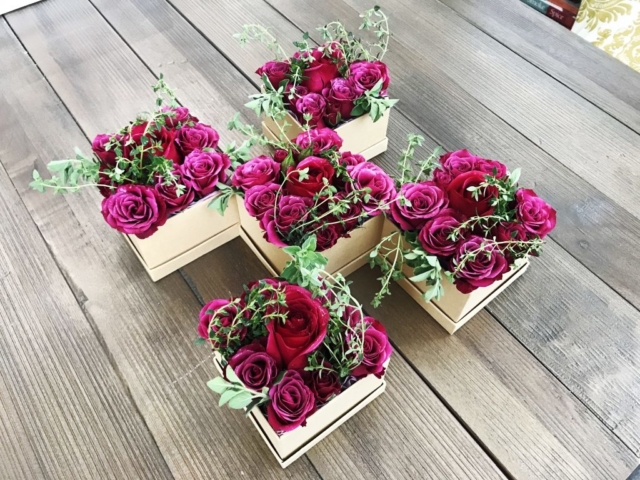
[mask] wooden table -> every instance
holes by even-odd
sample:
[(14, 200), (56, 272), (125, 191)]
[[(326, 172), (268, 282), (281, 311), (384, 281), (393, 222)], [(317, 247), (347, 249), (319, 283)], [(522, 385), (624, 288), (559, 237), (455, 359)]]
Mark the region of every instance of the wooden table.
[[(392, 73), (392, 96), (401, 99), (391, 118), (389, 152), (375, 160), (392, 169), (408, 132), (422, 132), (429, 147), (462, 148), (524, 168), (523, 181), (557, 208), (559, 221), (542, 257), (533, 261), (530, 271), (452, 338), (398, 287), (375, 315), (386, 324), (396, 351), (388, 373), (388, 391), (287, 470), (281, 470), (248, 420), (240, 412), (217, 408), (217, 398), (204, 384), (215, 375), (208, 349), (194, 345), (198, 312), (204, 300), (237, 293), (243, 283), (267, 274), (240, 238), (154, 285), (121, 237), (103, 222), (96, 190), (66, 197), (37, 194), (27, 187), (34, 166), (43, 172), (46, 161), (68, 156), (76, 145), (87, 151), (94, 134), (112, 131), (154, 102), (150, 87), (161, 71), (178, 92), (178, 100), (220, 129), (225, 141), (235, 138), (223, 127), (237, 109), (247, 121), (257, 121), (242, 105), (258, 85), (254, 69), (270, 57), (259, 45), (243, 50), (231, 36), (247, 23), (270, 24), (286, 44), (324, 21), (340, 18), (356, 28), (358, 12), (370, 7), (370, 1), (226, 0), (48, 0), (5, 16), (0, 22), (0, 461), (2, 478), (206, 478), (210, 479), (269, 478), (411, 478), (624, 479), (637, 467), (640, 447), (640, 76), (517, 0), (384, 0), (395, 33), (387, 60)], [(369, 301), (376, 286), (376, 274), (367, 267), (351, 275), (358, 298)]]

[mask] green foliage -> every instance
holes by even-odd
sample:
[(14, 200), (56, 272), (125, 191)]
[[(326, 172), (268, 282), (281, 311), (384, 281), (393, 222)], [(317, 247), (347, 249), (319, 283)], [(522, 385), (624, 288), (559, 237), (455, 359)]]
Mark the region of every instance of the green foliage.
[(47, 168), (54, 175), (48, 179), (43, 179), (37, 170), (33, 170), (33, 181), (28, 185), (33, 189), (42, 193), (48, 188), (52, 189), (54, 193), (59, 193), (76, 192), (81, 188), (87, 186), (97, 186), (100, 163), (95, 159), (84, 155), (77, 149), (75, 159), (69, 159), (53, 161), (48, 163)]
[(246, 408), (247, 415), (255, 407), (265, 403), (269, 401), (268, 393), (269, 389), (265, 386), (260, 392), (249, 389), (240, 381), (231, 368), (226, 367), (225, 370), (226, 379), (222, 375), (211, 380), (207, 383), (207, 387), (220, 395), (219, 406), (227, 405), (232, 409), (241, 409)]
[(231, 187), (221, 183), (218, 186), (220, 192), (212, 199), (207, 208), (217, 211), (220, 215), (224, 215), (229, 203), (230, 199), (235, 193)]
[(280, 61), (287, 58), (287, 54), (278, 42), (276, 37), (266, 28), (260, 25), (252, 24), (244, 25), (242, 31), (233, 35), (233, 37), (238, 39), (242, 48), (251, 41), (258, 41), (263, 44), (275, 55), (275, 59)]

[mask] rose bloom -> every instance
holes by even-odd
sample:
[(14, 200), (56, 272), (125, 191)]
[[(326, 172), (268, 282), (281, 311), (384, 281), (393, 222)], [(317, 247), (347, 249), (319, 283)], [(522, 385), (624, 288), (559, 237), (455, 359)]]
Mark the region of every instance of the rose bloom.
[(275, 224), (279, 232), (283, 234), (289, 233), (293, 227), (306, 219), (314, 202), (310, 198), (291, 195), (284, 195), (279, 198), (277, 208), (274, 213), (275, 217)]
[(372, 374), (379, 378), (384, 374), (385, 369), (384, 365), (390, 357), (392, 353), (392, 347), (389, 342), (385, 327), (380, 322), (370, 317), (364, 318), (368, 326), (364, 333), (363, 352), (364, 354), (362, 363), (351, 372), (352, 376), (359, 378)]
[(278, 374), (278, 370), (274, 359), (267, 354), (265, 347), (255, 340), (254, 342), (239, 349), (228, 361), (228, 365), (239, 379), (247, 388), (258, 391), (262, 390), (263, 387), (271, 387)]
[(322, 93), (328, 104), (337, 109), (338, 114), (339, 113), (342, 120), (346, 120), (350, 118), (354, 105), (354, 101), (361, 96), (360, 95), (354, 83), (351, 79), (347, 79), (339, 77), (332, 80), (329, 86), (324, 89)]
[(343, 141), (335, 131), (329, 128), (319, 128), (317, 129), (312, 129), (308, 131), (300, 133), (293, 142), (302, 150), (305, 150), (311, 146), (312, 146), (312, 152), (315, 156), (332, 148), (339, 150), (342, 146)]
[(180, 196), (179, 197), (176, 183), (172, 182), (167, 185), (163, 184), (163, 179), (160, 177), (155, 185), (155, 189), (159, 196), (164, 199), (167, 207), (167, 213), (170, 215), (186, 209), (195, 199), (195, 191), (191, 187), (186, 185), (179, 173), (175, 173), (178, 185), (183, 185), (184, 187)]
[(349, 66), (350, 76), (357, 91), (362, 95), (365, 91), (372, 90), (379, 81), (382, 80), (381, 94), (385, 95), (390, 82), (387, 65), (380, 61), (368, 62), (370, 61), (359, 61), (353, 63)]
[(394, 183), (390, 176), (376, 165), (370, 162), (364, 162), (352, 167), (347, 167), (347, 172), (353, 181), (353, 185), (348, 182), (346, 186), (347, 191), (351, 191), (352, 189), (359, 190), (367, 188), (370, 190), (370, 201), (363, 204), (363, 208), (371, 215), (378, 215), (382, 212), (381, 207), (389, 203), (397, 194)]
[(341, 157), (339, 163), (345, 167), (354, 166), (366, 162), (365, 157), (359, 154), (353, 154), (347, 151), (348, 152), (342, 152)]
[(435, 217), (426, 222), (419, 233), (418, 238), (424, 250), (429, 254), (445, 257), (452, 255), (457, 249), (462, 240), (461, 236), (454, 241), (449, 238), (451, 234), (456, 228), (460, 226), (462, 217), (454, 209), (444, 209)]
[(195, 124), (199, 122), (198, 118), (190, 114), (190, 112), (188, 108), (180, 106), (176, 107), (165, 106), (160, 110), (163, 112), (171, 112), (174, 114), (171, 116), (166, 116), (165, 121), (167, 127), (172, 128), (176, 128), (182, 126), (186, 124), (191, 123)]
[(320, 370), (306, 371), (302, 371), (302, 377), (305, 383), (313, 393), (316, 401), (319, 404), (323, 404), (329, 401), (334, 396), (338, 395), (341, 391), (342, 387), (339, 375), (336, 371), (331, 369), (331, 365), (327, 362), (324, 362), (324, 366), (330, 370), (324, 369)]
[(268, 210), (272, 209), (276, 202), (276, 194), (280, 189), (280, 185), (273, 183), (263, 185), (257, 185), (249, 189), (245, 192), (244, 205), (247, 211), (252, 217), (261, 219)]
[[(160, 143), (160, 147), (151, 150), (152, 155), (161, 156), (172, 161), (175, 166), (181, 164), (183, 157), (177, 147), (175, 142), (176, 136), (175, 132), (164, 127), (150, 126), (148, 122), (143, 123), (132, 126), (129, 136), (123, 139), (124, 144), (132, 141), (133, 145), (127, 145), (127, 150), (132, 150), (136, 146), (140, 146), (146, 149), (152, 144)], [(148, 145), (143, 145), (143, 137), (148, 138)]]
[(536, 235), (543, 238), (556, 227), (556, 211), (530, 189), (519, 189), (516, 193), (516, 199), (517, 203), (516, 210), (517, 217), (527, 231), (532, 235)]
[[(325, 127), (323, 118), (326, 113), (327, 103), (325, 99), (322, 95), (315, 93), (310, 93), (297, 99), (295, 105), (299, 120), (303, 125), (306, 121), (310, 127), (317, 128), (321, 128)], [(304, 118), (305, 113), (312, 117), (307, 122)]]
[(262, 77), (263, 75), (267, 75), (266, 76), (273, 87), (277, 89), (282, 81), (287, 79), (286, 76), (289, 72), (290, 68), (290, 64), (288, 62), (276, 61), (268, 61), (262, 66), (257, 69), (255, 73)]
[[(309, 156), (303, 160), (294, 167), (290, 167), (287, 174), (288, 178), (285, 184), (285, 189), (288, 193), (304, 197), (312, 197), (321, 191), (325, 186), (325, 179), (331, 185), (335, 171), (332, 165), (327, 159), (313, 156)], [(301, 179), (300, 170), (308, 169), (304, 179)]]
[(210, 194), (215, 190), (218, 183), (226, 181), (227, 178), (226, 169), (230, 167), (231, 163), (229, 158), (226, 154), (213, 151), (201, 151), (197, 149), (191, 152), (185, 159), (183, 164), (179, 167), (184, 183), (200, 195), (204, 197)]
[(468, 191), (468, 187), (477, 187), (486, 181), (486, 173), (476, 170), (463, 173), (453, 179), (446, 188), (449, 199), (450, 206), (458, 211), (466, 217), (483, 216), (492, 215), (493, 209), (490, 202), (499, 195), (497, 188), (493, 186), (481, 189), (478, 193), (477, 201), (473, 196), (473, 192)]
[(285, 160), (289, 153), (287, 150), (281, 149), (276, 149), (273, 156), (273, 160), (279, 163), (281, 163)]
[(157, 231), (158, 227), (163, 226), (167, 219), (167, 211), (166, 204), (153, 187), (141, 185), (122, 185), (114, 193), (102, 201), (102, 215), (110, 226), (122, 233), (136, 236), (141, 239), (147, 238)]
[(210, 126), (202, 123), (198, 123), (193, 126), (184, 126), (177, 131), (176, 142), (185, 156), (196, 150), (214, 149), (217, 147), (219, 140), (219, 135), (217, 131)]
[(98, 180), (97, 185), (98, 183), (98, 189), (102, 196), (106, 198), (110, 196), (115, 192), (115, 188), (109, 188), (115, 186), (108, 175), (104, 171), (105, 166), (100, 165), (99, 169)]
[(472, 154), (468, 150), (464, 149), (452, 152), (448, 152), (441, 156), (440, 161), (441, 167), (434, 170), (433, 175), (434, 180), (441, 188), (445, 188), (452, 180), (461, 174), (472, 171), (480, 171), (492, 176), (495, 172), (495, 178), (503, 178), (507, 173), (507, 169), (505, 165), (500, 162), (492, 160), (488, 160)]
[(276, 361), (281, 366), (288, 369), (304, 369), (307, 365), (307, 355), (317, 349), (326, 336), (329, 319), (329, 312), (322, 305), (318, 299), (313, 298), (309, 291), (299, 286), (289, 285), (285, 286), (286, 318), (283, 323), (279, 320), (273, 320), (267, 324), (268, 335), (267, 342), (267, 351)]
[[(339, 218), (330, 217), (330, 221), (340, 220), (342, 222), (344, 231), (349, 231), (354, 229), (359, 224), (362, 217), (363, 207), (362, 202), (349, 202), (347, 210), (343, 213), (340, 214)], [(337, 192), (334, 196), (336, 203), (346, 197), (345, 192)], [(332, 206), (333, 202), (331, 202)]]
[(466, 261), (461, 269), (456, 273), (454, 283), (460, 292), (467, 294), (478, 288), (488, 286), (502, 278), (503, 274), (509, 271), (510, 267), (509, 263), (505, 257), (493, 242), (476, 235), (472, 235), (460, 244), (455, 255), (454, 266), (460, 264), (466, 253), (470, 252), (475, 254), (475, 258)]
[[(419, 230), (428, 220), (438, 215), (441, 210), (447, 206), (448, 200), (443, 191), (433, 182), (429, 181), (425, 181), (417, 184), (408, 183), (401, 186), (400, 192), (396, 200), (391, 205), (391, 213), (393, 219), (403, 231)], [(403, 205), (401, 201), (401, 197), (407, 199), (411, 205)]]
[(231, 301), (226, 299), (215, 299), (206, 304), (200, 311), (199, 320), (198, 332), (201, 338), (208, 339), (214, 349), (226, 348), (230, 342), (230, 337), (235, 337), (241, 341), (245, 338), (247, 331), (246, 327), (236, 322), (235, 328), (229, 332), (224, 332), (220, 329), (232, 326), (234, 319), (238, 312), (243, 306), (235, 304)]
[[(492, 232), (497, 242), (527, 242), (529, 239), (529, 234), (523, 225), (515, 222), (502, 222), (494, 228)], [(527, 247), (523, 245), (519, 246), (513, 244), (509, 245), (505, 243), (499, 247), (505, 254), (510, 263), (513, 263), (514, 259), (511, 251), (518, 253), (526, 251)]]
[[(309, 92), (316, 93), (321, 93), (324, 88), (330, 84), (331, 80), (339, 76), (338, 67), (338, 63), (340, 59), (341, 52), (336, 49), (331, 53), (326, 50), (326, 56), (321, 49), (316, 49), (311, 54), (312, 60), (303, 74), (304, 80), (300, 83), (303, 87), (307, 88)], [(293, 57), (310, 57), (307, 53), (300, 55), (298, 51)]]
[(277, 432), (285, 432), (293, 430), (298, 427), (306, 425), (306, 421), (307, 417), (314, 413), (316, 409), (314, 393), (305, 384), (299, 372), (291, 370), (289, 370), (284, 375), (281, 381), (269, 390), (270, 402), (267, 407), (267, 419), (271, 427)]
[(292, 84), (288, 84), (285, 88), (285, 104), (289, 110), (298, 116), (300, 112), (297, 111), (296, 104), (298, 99), (310, 93), (308, 89), (299, 85), (293, 86)]
[(114, 149), (108, 150), (105, 149), (105, 145), (110, 141), (111, 135), (104, 134), (100, 134), (96, 136), (92, 142), (92, 149), (94, 153), (99, 159), (101, 164), (106, 167), (111, 168), (116, 167), (116, 153)]
[(281, 248), (288, 246), (285, 242), (283, 236), (280, 232), (276, 224), (275, 214), (275, 210), (272, 208), (263, 214), (259, 221), (260, 226), (264, 233), (264, 239), (273, 245)]
[(340, 238), (344, 228), (339, 224), (332, 224), (330, 225), (313, 225), (312, 228), (314, 230), (318, 228), (315, 232), (317, 243), (316, 251), (320, 252), (324, 251), (334, 246)]
[(270, 157), (264, 155), (256, 157), (245, 163), (238, 166), (234, 172), (231, 180), (233, 185), (246, 191), (252, 187), (258, 185), (263, 185), (277, 182), (280, 174), (280, 164), (275, 161)]

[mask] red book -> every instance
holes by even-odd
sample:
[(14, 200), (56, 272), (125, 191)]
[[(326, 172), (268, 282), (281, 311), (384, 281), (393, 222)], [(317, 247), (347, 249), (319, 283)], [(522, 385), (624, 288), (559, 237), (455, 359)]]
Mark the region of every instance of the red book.
[(546, 15), (567, 28), (571, 29), (575, 21), (575, 15), (567, 11), (554, 7), (550, 5), (546, 11)]
[(569, 13), (573, 15), (577, 15), (579, 9), (576, 5), (572, 4), (565, 0), (547, 0), (547, 2), (551, 5), (552, 5), (556, 6), (560, 8), (564, 11)]

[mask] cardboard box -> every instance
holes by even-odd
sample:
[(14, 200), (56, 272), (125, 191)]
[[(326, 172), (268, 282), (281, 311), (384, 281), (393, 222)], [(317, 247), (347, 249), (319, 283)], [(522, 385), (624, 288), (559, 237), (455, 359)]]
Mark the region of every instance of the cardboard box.
[[(385, 110), (383, 116), (375, 123), (368, 114), (350, 120), (339, 125), (335, 130), (343, 140), (343, 145), (340, 151), (347, 151), (361, 154), (368, 160), (387, 150), (388, 143), (387, 132), (390, 110)], [(276, 121), (266, 116), (262, 123), (263, 134), (272, 141), (280, 140), (281, 133)], [(284, 130), (287, 138), (293, 140), (296, 136), (304, 131), (301, 125), (293, 115), (288, 112), (285, 122), (290, 125)]]
[[(278, 435), (269, 424), (265, 416), (258, 408), (254, 408), (248, 415), (263, 439), (282, 467), (286, 468), (306, 452), (327, 436), (372, 401), (384, 392), (386, 385), (384, 378), (378, 378), (373, 375), (369, 375), (358, 381), (331, 400), (307, 419), (306, 426)], [(214, 356), (214, 362), (218, 371), (222, 374), (221, 356), (217, 352)]]
[(223, 217), (216, 211), (207, 207), (215, 196), (214, 194), (195, 203), (185, 210), (174, 215), (149, 238), (141, 239), (133, 235), (123, 235), (138, 257), (152, 280), (156, 281), (240, 235), (239, 217), (236, 197), (232, 196)]
[[(320, 253), (330, 260), (325, 268), (328, 273), (333, 274), (339, 272), (345, 277), (369, 262), (369, 254), (380, 240), (384, 217), (380, 215), (369, 219), (360, 227), (352, 231), (349, 238), (340, 238), (334, 246)], [(240, 235), (272, 275), (277, 276), (281, 273), (291, 257), (280, 248), (264, 240), (264, 233), (259, 224), (258, 220), (250, 216), (244, 206), (243, 201), (239, 198), (238, 207), (241, 229)]]
[[(402, 267), (407, 278), (398, 281), (399, 285), (410, 295), (446, 330), (451, 334), (459, 329), (520, 276), (524, 273), (529, 266), (528, 260), (523, 260), (514, 265), (509, 273), (503, 275), (503, 279), (487, 287), (477, 289), (469, 294), (461, 293), (448, 279), (443, 279), (444, 293), (440, 300), (425, 301), (422, 295), (428, 290), (426, 282), (413, 282), (407, 279), (413, 276), (413, 269), (407, 266)], [(391, 222), (386, 219), (383, 228), (382, 237), (389, 235), (398, 228)]]

